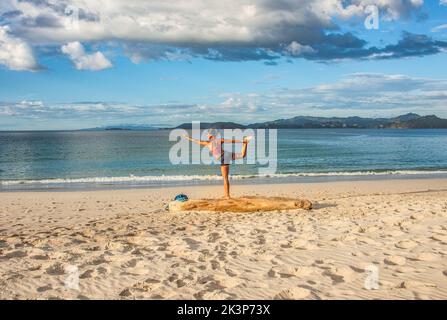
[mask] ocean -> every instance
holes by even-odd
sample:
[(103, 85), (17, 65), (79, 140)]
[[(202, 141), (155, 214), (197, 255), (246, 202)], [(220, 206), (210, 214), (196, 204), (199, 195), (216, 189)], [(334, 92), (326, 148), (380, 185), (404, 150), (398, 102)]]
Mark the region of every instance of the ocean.
[[(169, 142), (169, 130), (147, 131), (110, 131), (0, 132), (0, 190), (23, 190), (46, 189), (144, 187), (186, 184), (220, 183), (220, 169), (218, 165), (183, 164), (173, 165), (169, 160), (169, 150), (176, 142)], [(284, 129), (278, 130), (277, 149), (277, 173), (259, 176), (258, 171), (260, 164), (239, 164), (231, 166), (231, 178), (241, 183), (294, 181), (302, 182), (382, 177), (447, 177), (447, 130), (310, 129)]]

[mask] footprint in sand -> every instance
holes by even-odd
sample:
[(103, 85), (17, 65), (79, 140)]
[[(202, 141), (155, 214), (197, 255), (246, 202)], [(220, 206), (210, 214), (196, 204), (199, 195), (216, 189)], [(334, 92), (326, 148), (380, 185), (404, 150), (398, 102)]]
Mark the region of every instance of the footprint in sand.
[(397, 225), (399, 221), (399, 217), (389, 216), (387, 217), (381, 218), (380, 221), (381, 222), (386, 226), (390, 226)]
[(429, 229), (433, 231), (433, 232), (437, 232), (442, 234), (443, 233), (447, 230), (447, 226), (441, 225), (435, 225), (429, 228)]
[(317, 238), (316, 234), (315, 234), (314, 230), (310, 230), (310, 232), (307, 232), (307, 231), (300, 234), (300, 238), (302, 239), (309, 240), (307, 241), (312, 240), (316, 240)]
[(365, 272), (367, 268), (366, 266), (356, 265), (351, 265), (350, 267), (354, 272), (359, 273), (363, 273)]
[(208, 238), (208, 242), (212, 243), (216, 242), (219, 238), (221, 238), (220, 234), (218, 232), (214, 232), (210, 234)]
[[(207, 251), (202, 251), (201, 253), (197, 255), (197, 260), (201, 262), (205, 262), (212, 258), (212, 255)], [(190, 252), (187, 253), (190, 254)]]
[(36, 289), (38, 293), (39, 292), (44, 292), (50, 290), (52, 290), (53, 289), (51, 285), (44, 285), (46, 286), (39, 287)]
[(123, 290), (119, 293), (119, 296), (126, 298), (127, 297), (131, 297), (133, 294), (132, 290), (130, 289), (132, 288), (127, 288)]
[(241, 283), (242, 283), (242, 280), (239, 279), (234, 277), (230, 277), (225, 275), (215, 275), (214, 278), (219, 286), (221, 287), (228, 288), (233, 288), (237, 286)]
[(406, 258), (401, 256), (392, 255), (384, 259), (384, 262), (388, 265), (397, 265), (401, 266), (406, 264)]
[(143, 292), (151, 292), (157, 289), (161, 286), (160, 281), (152, 279), (147, 279), (143, 282), (138, 282), (133, 285), (132, 288), (138, 291)]
[(105, 245), (105, 249), (107, 250), (116, 251), (122, 251), (124, 249), (124, 245), (122, 243), (118, 242), (109, 242)]
[(153, 284), (161, 283), (161, 281), (153, 278), (148, 278), (143, 282)]
[(269, 253), (262, 253), (258, 255), (257, 254), (257, 258), (262, 261), (270, 261), (274, 259), (277, 256)]
[(99, 251), (103, 248), (101, 246), (95, 245), (91, 245), (93, 246), (88, 246), (84, 248), (87, 251)]
[(364, 244), (376, 246), (381, 246), (381, 243), (378, 242), (370, 238), (366, 237), (356, 238), (357, 243), (361, 244), (360, 245)]
[(38, 254), (39, 255), (34, 255), (30, 257), (31, 259), (38, 260), (48, 260), (50, 259), (49, 255), (45, 254), (42, 255)]
[(127, 243), (133, 245), (147, 245), (149, 241), (148, 242), (148, 237), (144, 236), (130, 236), (132, 237), (128, 237), (126, 240)]
[(175, 273), (172, 274), (163, 282), (168, 283), (172, 283), (179, 279), (179, 275)]
[(254, 242), (254, 244), (258, 245), (262, 245), (266, 244), (266, 239), (264, 235), (259, 235)]
[(26, 257), (28, 255), (26, 251), (22, 251), (18, 250), (17, 251), (13, 251), (5, 254), (2, 258), (1, 256), (0, 259), (6, 259), (21, 258)]
[(413, 225), (413, 222), (408, 220), (404, 220), (398, 223), (399, 228), (400, 226), (401, 231), (407, 232)]
[(447, 269), (443, 271), (444, 276), (446, 276), (447, 278)]
[(355, 241), (357, 238), (357, 236), (352, 234), (344, 234), (335, 237), (331, 239), (331, 241), (338, 242), (338, 241), (342, 242)]
[[(3, 240), (0, 240), (0, 248), (4, 249), (2, 248), (7, 248), (8, 246), (7, 241)], [(1, 229), (0, 231), (1, 233)]]
[(308, 240), (302, 239), (295, 239), (291, 241), (290, 242), (290, 246), (296, 249), (303, 250), (312, 250), (318, 248), (317, 246), (308, 242)]
[(129, 268), (134, 268), (142, 265), (143, 263), (144, 262), (138, 259), (132, 259), (128, 261), (123, 264), (122, 267)]
[(313, 273), (314, 271), (315, 270), (311, 267), (303, 266), (288, 266), (282, 265), (284, 266), (277, 266), (273, 267), (269, 270), (268, 275), (271, 277), (279, 277), (277, 276), (284, 278), (296, 276), (294, 277), (304, 277), (309, 275)]
[(277, 244), (279, 244), (281, 248), (285, 248), (285, 249), (293, 247), (291, 246), (291, 242), (286, 240), (282, 241), (281, 241)]
[(416, 289), (426, 287), (430, 287), (434, 288), (438, 287), (435, 284), (422, 282), (410, 280), (406, 281), (404, 281), (398, 285), (398, 288), (407, 289)]
[(379, 284), (379, 288), (383, 290), (387, 290), (395, 288), (396, 284), (390, 281), (382, 280), (377, 284)]
[[(192, 282), (197, 280), (195, 276), (193, 275), (187, 275), (183, 277), (182, 277), (175, 273), (174, 273), (166, 279), (164, 282), (165, 284), (170, 285), (174, 285), (178, 288), (180, 288), (191, 284)], [(150, 281), (152, 280), (147, 278), (146, 283), (153, 284), (159, 284), (156, 282)]]
[(195, 296), (202, 298), (200, 299), (209, 300), (227, 300), (232, 298), (233, 297), (229, 294), (223, 291), (203, 291), (199, 293), (194, 295)]
[(79, 276), (80, 279), (85, 279), (93, 277), (95, 274), (95, 270), (92, 269), (88, 269)]
[(29, 271), (37, 271), (42, 269), (42, 265), (38, 264), (32, 264), (26, 269)]
[(268, 276), (272, 278), (274, 278), (278, 276), (278, 273), (276, 271), (274, 267), (270, 269), (267, 273)]
[(215, 260), (211, 260), (213, 261), (210, 261), (212, 270), (220, 270), (221, 267), (219, 262)]
[(412, 214), (410, 217), (411, 219), (416, 220), (422, 220), (424, 219), (424, 215), (421, 213), (414, 213), (416, 214)]
[(214, 281), (214, 277), (211, 275), (208, 275), (200, 277), (197, 279), (197, 283), (202, 284), (206, 284), (211, 282)]
[(96, 234), (95, 233), (94, 231), (89, 229), (86, 229), (78, 233), (81, 235), (87, 238), (94, 238), (92, 237)]
[(62, 263), (58, 262), (57, 262), (53, 264), (46, 269), (46, 273), (52, 275), (62, 275), (66, 273), (65, 268), (65, 267)]
[(293, 275), (297, 277), (304, 277), (309, 275), (313, 273), (314, 273), (314, 268), (306, 266), (297, 266), (299, 267), (294, 267), (292, 271), (293, 271)]
[(415, 241), (409, 240), (404, 240), (395, 244), (396, 247), (402, 249), (410, 249), (416, 247), (418, 245)]
[(433, 261), (438, 260), (438, 256), (434, 254), (428, 252), (424, 252), (419, 254), (418, 254), (415, 259), (419, 261)]
[(93, 259), (86, 263), (86, 265), (99, 265), (104, 263), (108, 263), (109, 261), (105, 259), (106, 258), (102, 255), (100, 256), (99, 256), (95, 258), (93, 258)]
[(319, 259), (315, 260), (313, 265), (317, 266), (324, 269), (328, 269), (332, 267), (329, 265), (332, 265), (336, 262), (333, 260), (328, 258), (326, 259), (320, 258), (322, 259)]
[(387, 231), (386, 236), (391, 237), (392, 237), (396, 238), (405, 234), (404, 232), (397, 230), (389, 230), (391, 231)]
[(367, 233), (371, 234), (378, 233), (376, 232), (380, 229), (374, 226), (366, 227), (368, 226), (360, 226), (357, 231), (360, 233)]
[(236, 277), (240, 275), (241, 274), (231, 269), (226, 268), (225, 271), (228, 276), (232, 277)]
[(276, 295), (274, 297), (275, 300), (293, 300), (304, 299), (308, 297), (311, 293), (311, 291), (305, 288), (299, 287), (291, 287), (293, 288), (289, 288), (282, 291)]
[(433, 234), (432, 239), (440, 242), (443, 244), (447, 244), (447, 236), (443, 235), (434, 235)]
[(104, 275), (110, 273), (110, 267), (106, 266), (103, 266), (96, 268), (96, 271), (100, 274)]
[(185, 238), (183, 239), (189, 247), (190, 250), (196, 250), (200, 248), (201, 242), (198, 241), (194, 239), (190, 238)]
[(395, 269), (395, 271), (399, 273), (407, 274), (412, 273), (415, 271), (413, 268), (406, 266), (402, 266)]
[(334, 284), (339, 283), (352, 281), (354, 279), (355, 275), (352, 269), (347, 267), (332, 267), (323, 272), (323, 276), (324, 275), (328, 276), (333, 280)]
[(175, 282), (177, 286), (177, 288), (180, 288), (185, 286), (189, 284), (192, 281), (185, 281), (185, 279), (179, 279), (175, 281)]

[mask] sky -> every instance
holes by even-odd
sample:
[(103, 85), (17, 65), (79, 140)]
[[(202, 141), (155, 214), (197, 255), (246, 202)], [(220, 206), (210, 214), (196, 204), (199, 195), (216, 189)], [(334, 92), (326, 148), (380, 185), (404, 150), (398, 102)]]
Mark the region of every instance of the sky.
[(245, 124), (303, 115), (320, 116), (340, 116), (391, 117), (410, 112), (447, 118), (447, 0), (228, 0), (224, 1), (192, 0), (187, 1), (129, 0), (1, 0), (0, 5), (0, 130), (44, 130), (75, 129), (124, 124), (170, 126), (191, 121), (232, 121)]

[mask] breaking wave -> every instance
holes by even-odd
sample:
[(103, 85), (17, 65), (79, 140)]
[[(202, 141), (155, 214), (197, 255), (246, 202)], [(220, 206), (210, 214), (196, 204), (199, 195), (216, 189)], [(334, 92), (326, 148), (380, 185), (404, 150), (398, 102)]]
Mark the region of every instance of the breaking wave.
[[(222, 179), (220, 175), (171, 175), (149, 176), (132, 176), (112, 177), (99, 177), (55, 179), (13, 180), (0, 180), (0, 186), (25, 185), (43, 185), (78, 184), (115, 184), (138, 183), (158, 183), (200, 181), (214, 181)], [(317, 172), (295, 173), (258, 174), (244, 175), (231, 175), (231, 180), (256, 179), (269, 179), (267, 178), (277, 179), (299, 177), (325, 177), (348, 176), (365, 176), (412, 175), (432, 175), (447, 174), (447, 170), (428, 171), (420, 170), (389, 170), (387, 171), (364, 171), (342, 172)]]

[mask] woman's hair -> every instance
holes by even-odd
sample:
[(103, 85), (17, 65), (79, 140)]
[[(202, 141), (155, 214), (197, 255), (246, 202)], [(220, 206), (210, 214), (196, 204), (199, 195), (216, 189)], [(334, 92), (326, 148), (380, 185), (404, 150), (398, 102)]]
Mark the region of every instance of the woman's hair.
[(213, 128), (209, 128), (208, 131), (208, 135), (215, 137), (219, 136), (220, 135), (219, 131)]

